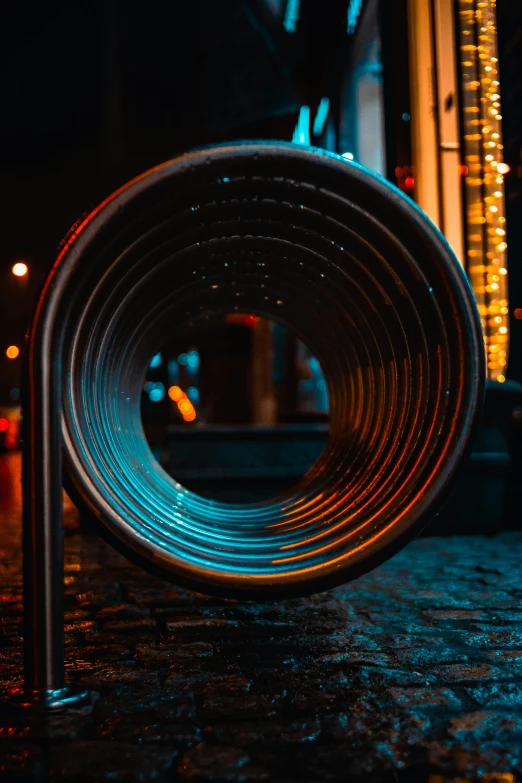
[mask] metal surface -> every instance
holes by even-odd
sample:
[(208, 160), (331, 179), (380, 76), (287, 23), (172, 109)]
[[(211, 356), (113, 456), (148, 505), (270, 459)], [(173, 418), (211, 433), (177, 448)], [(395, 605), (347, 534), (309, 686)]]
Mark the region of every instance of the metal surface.
[[(470, 435), (483, 396), (484, 350), (479, 318), (467, 280), (445, 240), (412, 202), (377, 176), (330, 154), (284, 144), (254, 143), (198, 151), (157, 167), (119, 190), (70, 233), (42, 294), (30, 337), (29, 358), (30, 375), (24, 416), (26, 432), (25, 499), (26, 688), (55, 690), (63, 687), (60, 434), (62, 430), (67, 472), (76, 498), (90, 509), (113, 544), (148, 569), (203, 591), (250, 598), (301, 594), (329, 587), (362, 574), (402, 547), (439, 508), (468, 449)], [(240, 507), (197, 497), (171, 479), (154, 459), (145, 438), (140, 417), (141, 384), (149, 361), (178, 323), (232, 311), (255, 313), (292, 327), (318, 356), (329, 386), (330, 437), (323, 455), (292, 492), (271, 502)]]

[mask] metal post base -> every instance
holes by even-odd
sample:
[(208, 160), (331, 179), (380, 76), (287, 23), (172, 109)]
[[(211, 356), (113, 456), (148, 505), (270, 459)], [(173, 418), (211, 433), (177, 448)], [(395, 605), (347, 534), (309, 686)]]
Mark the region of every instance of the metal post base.
[(38, 714), (57, 713), (91, 704), (91, 693), (86, 689), (75, 685), (56, 690), (39, 690), (28, 692), (20, 688), (15, 688), (8, 693), (3, 700), (3, 706), (6, 711), (24, 712)]

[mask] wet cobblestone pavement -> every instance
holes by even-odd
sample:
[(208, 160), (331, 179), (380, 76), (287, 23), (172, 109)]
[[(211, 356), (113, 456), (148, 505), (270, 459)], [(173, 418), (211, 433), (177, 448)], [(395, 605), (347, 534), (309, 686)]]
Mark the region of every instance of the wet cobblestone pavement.
[[(35, 722), (3, 717), (0, 732), (0, 781), (72, 781), (76, 783), (158, 781), (254, 783), (258, 781), (348, 781), (457, 783), (480, 780), (513, 783), (522, 779), (522, 534), (510, 533), (495, 537), (421, 538), (379, 569), (347, 586), (306, 599), (258, 605), (220, 600), (180, 590), (131, 566), (96, 536), (66, 535), (66, 663), (69, 680), (82, 682), (96, 693), (91, 707)], [(6, 515), (0, 544), (1, 668), (6, 687), (19, 683), (22, 661), (19, 526)]]

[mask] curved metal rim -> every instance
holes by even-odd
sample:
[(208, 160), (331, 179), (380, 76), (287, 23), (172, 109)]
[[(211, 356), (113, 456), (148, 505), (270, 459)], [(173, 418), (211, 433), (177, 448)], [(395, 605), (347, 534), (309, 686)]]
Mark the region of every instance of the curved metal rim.
[[(341, 567), (322, 572), (316, 576), (307, 575), (304, 581), (293, 575), (291, 579), (230, 577), (211, 571), (206, 573), (171, 562), (166, 566), (164, 553), (128, 533), (109, 527), (102, 513), (103, 504), (89, 480), (82, 472), (81, 464), (73, 458), (74, 451), (65, 432), (67, 470), (69, 474), (67, 488), (78, 506), (89, 509), (98, 519), (98, 528), (113, 546), (142, 567), (162, 577), (187, 586), (216, 594), (257, 599), (268, 596), (281, 597), (314, 592), (332, 587), (359, 576), (384, 561), (400, 549), (428, 523), (434, 512), (434, 497), (438, 508), (453, 486), (457, 467), (471, 450), (472, 427), (446, 463), (445, 470), (432, 485), (430, 492), (417, 507), (415, 520), (409, 519), (393, 526), (380, 536), (378, 550), (367, 547), (355, 557), (352, 552), (349, 562)], [(330, 153), (288, 145), (251, 142), (245, 145), (222, 146), (205, 150), (205, 156), (225, 156), (246, 154), (272, 154), (276, 152), (301, 160), (320, 154), (325, 166), (336, 168), (349, 166), (352, 177), (393, 200), (395, 206), (413, 226), (422, 226), (444, 260), (445, 268), (459, 296), (469, 335), (471, 361), (476, 373), (469, 381), (468, 420), (476, 426), (478, 411), (482, 400), (484, 383), (484, 358), (480, 320), (467, 279), (446, 241), (418, 208), (399, 191), (377, 176)], [(110, 218), (154, 182), (167, 177), (198, 160), (200, 153), (190, 153), (149, 171), (126, 185), (107, 200), (81, 224), (68, 241), (60, 258), (60, 263), (75, 264), (94, 236), (109, 222)]]

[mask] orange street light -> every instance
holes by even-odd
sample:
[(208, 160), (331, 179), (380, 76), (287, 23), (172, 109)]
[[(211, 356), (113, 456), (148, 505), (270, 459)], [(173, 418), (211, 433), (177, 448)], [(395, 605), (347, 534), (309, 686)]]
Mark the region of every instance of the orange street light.
[(15, 276), (19, 277), (23, 277), (27, 275), (28, 271), (28, 265), (22, 262), (16, 262), (12, 268), (12, 272)]
[(17, 345), (12, 345), (8, 347), (6, 351), (6, 355), (8, 359), (16, 359), (19, 355), (20, 351)]

